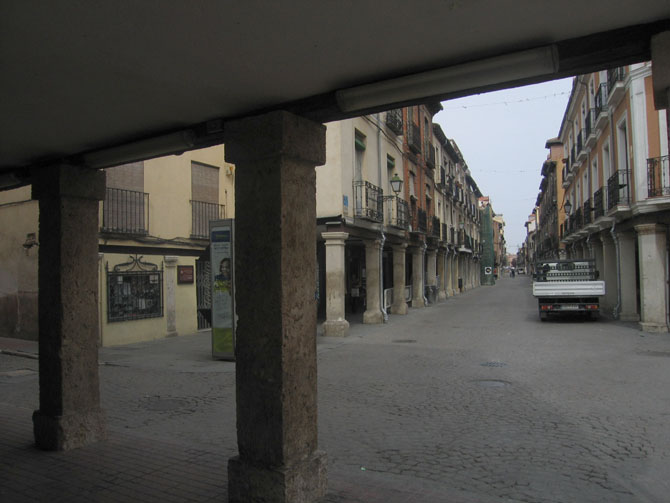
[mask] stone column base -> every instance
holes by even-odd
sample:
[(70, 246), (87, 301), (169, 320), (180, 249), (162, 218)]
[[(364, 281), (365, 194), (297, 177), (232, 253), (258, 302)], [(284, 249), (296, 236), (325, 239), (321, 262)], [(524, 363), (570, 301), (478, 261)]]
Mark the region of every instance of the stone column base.
[(639, 314), (635, 313), (625, 314), (627, 313), (620, 313), (619, 318), (620, 321), (629, 322), (639, 322), (640, 318)]
[(245, 462), (238, 456), (229, 459), (228, 468), (229, 483), (228, 488), (228, 503), (253, 503), (257, 502), (290, 503), (305, 503), (317, 501), (325, 495), (327, 487), (327, 478), (326, 471), (327, 457), (324, 451), (315, 451), (309, 458), (290, 466), (272, 467), (254, 466)]
[(331, 337), (345, 337), (349, 335), (349, 322), (345, 320), (328, 320), (323, 323), (323, 335)]
[(438, 293), (438, 301), (443, 301), (447, 300), (447, 292), (444, 290), (439, 290)]
[(70, 450), (106, 439), (104, 413), (100, 410), (91, 411), (61, 416), (50, 416), (42, 414), (38, 409), (33, 414), (33, 423), (34, 435), (37, 447), (44, 450), (61, 451)]
[(384, 323), (384, 319), (382, 311), (373, 311), (367, 310), (364, 312), (363, 321), (364, 324), (380, 324)]
[(406, 315), (408, 312), (408, 306), (407, 304), (404, 300), (403, 302), (399, 304), (395, 304), (391, 305), (390, 309), (390, 313), (393, 314)]
[(640, 322), (640, 326), (642, 331), (646, 332), (655, 333), (664, 333), (669, 331), (667, 324), (661, 324), (646, 322)]

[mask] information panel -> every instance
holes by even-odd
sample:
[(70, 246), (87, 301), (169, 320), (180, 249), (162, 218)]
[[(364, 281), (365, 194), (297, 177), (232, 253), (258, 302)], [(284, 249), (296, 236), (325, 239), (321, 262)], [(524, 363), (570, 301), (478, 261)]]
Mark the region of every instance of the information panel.
[(234, 251), (234, 219), (228, 219), (220, 220), (210, 221), (209, 225), (210, 241), (212, 304), (211, 318), (212, 332), (212, 355), (214, 359), (235, 360), (235, 296)]

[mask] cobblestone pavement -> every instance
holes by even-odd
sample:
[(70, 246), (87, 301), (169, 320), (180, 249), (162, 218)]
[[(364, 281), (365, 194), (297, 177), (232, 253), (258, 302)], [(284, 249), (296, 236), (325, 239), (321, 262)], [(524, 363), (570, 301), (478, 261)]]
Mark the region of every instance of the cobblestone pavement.
[[(329, 453), (329, 502), (583, 502), (665, 502), (670, 491), (670, 335), (641, 333), (635, 325), (603, 320), (596, 322), (574, 319), (539, 322), (528, 278), (504, 278), (494, 287), (482, 287), (423, 310), (410, 310), (409, 316), (392, 316), (386, 326), (354, 325), (347, 339), (319, 338), (319, 417), (320, 447)], [(114, 492), (118, 486), (129, 492), (143, 487), (146, 502), (158, 496), (145, 488), (160, 485), (161, 477), (174, 481), (179, 477), (194, 481), (199, 493), (167, 491), (174, 501), (225, 500), (225, 461), (235, 454), (234, 363), (211, 361), (207, 333), (100, 350), (102, 402), (106, 411), (110, 441), (57, 457), (81, 468), (77, 456), (118, 457), (118, 452), (131, 453), (126, 469), (109, 481), (94, 477), (87, 494), (108, 494), (99, 501), (124, 501), (123, 493)], [(12, 423), (17, 434), (0, 442), (1, 471), (7, 468), (7, 454), (25, 460), (26, 466), (41, 462), (41, 453), (25, 447), (30, 435), (30, 413), (37, 405), (37, 361), (0, 353), (0, 406), (11, 408), (0, 424)], [(14, 468), (10, 475), (15, 484), (0, 481), (0, 497), (29, 482)], [(190, 469), (178, 475), (179, 465), (187, 460)], [(40, 501), (33, 486), (34, 500), (25, 494), (23, 501)]]

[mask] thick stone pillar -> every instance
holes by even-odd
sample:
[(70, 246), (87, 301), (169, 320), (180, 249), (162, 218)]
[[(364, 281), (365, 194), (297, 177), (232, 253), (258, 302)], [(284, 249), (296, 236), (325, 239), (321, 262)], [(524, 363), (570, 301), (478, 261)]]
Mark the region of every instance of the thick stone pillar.
[(620, 259), (621, 307), (619, 319), (623, 321), (639, 321), (639, 314), (637, 313), (635, 251), (635, 233), (631, 232), (624, 232), (616, 234), (619, 246)]
[(424, 267), (425, 245), (419, 245), (421, 246), (411, 247), (412, 263), (412, 281), (413, 287), (412, 308), (421, 308), (425, 307), (424, 286)]
[(178, 335), (176, 325), (176, 296), (177, 274), (177, 268), (178, 256), (164, 256), (165, 266), (165, 283), (166, 287), (165, 298), (165, 307), (167, 326), (167, 331), (166, 336), (169, 337)]
[(452, 297), (454, 295), (453, 282), (453, 253), (451, 250), (447, 250), (445, 261), (445, 285), (446, 293), (448, 297)]
[(382, 286), (381, 261), (382, 261), (382, 248), (383, 244), (381, 240), (365, 240), (366, 266), (366, 309), (364, 313), (363, 320), (364, 324), (377, 324), (384, 323), (384, 315), (381, 308)]
[(666, 262), (666, 232), (665, 227), (655, 224), (643, 224), (634, 226), (638, 236), (640, 276), (641, 316), (641, 329), (648, 332), (668, 332), (667, 311), (668, 304), (667, 293)]
[(39, 201), (38, 313), (39, 323), (39, 409), (33, 413), (34, 435), (38, 448), (50, 450), (66, 450), (86, 445), (105, 437), (104, 417), (100, 407), (98, 364), (98, 220), (99, 202), (105, 195), (105, 172), (64, 165), (42, 169), (35, 177), (32, 188), (32, 197)]
[(405, 270), (406, 252), (407, 244), (405, 243), (399, 245), (393, 245), (393, 303), (390, 309), (391, 314), (399, 314), (403, 315), (407, 314), (408, 310), (407, 302), (405, 300)]
[(438, 300), (443, 301), (447, 299), (446, 274), (446, 269), (445, 265), (446, 259), (446, 252), (443, 250), (439, 250), (437, 254), (437, 265), (438, 287)]
[(326, 455), (317, 449), (316, 307), (314, 300), (314, 287), (316, 280), (316, 231), (315, 166), (325, 163), (325, 127), (281, 110), (260, 116), (242, 119), (226, 124), (226, 161), (236, 164), (236, 268), (238, 272), (236, 286), (237, 325), (236, 370), (237, 432), (239, 455), (228, 460), (229, 502), (315, 502), (326, 492)]
[(323, 324), (324, 336), (347, 336), (349, 332), (349, 323), (345, 318), (345, 291), (346, 287), (345, 276), (345, 242), (348, 237), (348, 233), (342, 232), (324, 232), (321, 236), (325, 239), (326, 297), (326, 320)]
[[(431, 249), (426, 251), (426, 286), (431, 287), (431, 296), (437, 285), (437, 273), (436, 268), (437, 250)], [(430, 303), (435, 302), (438, 298), (430, 298)]]
[(606, 295), (601, 299), (602, 311), (608, 315), (612, 314), (613, 310), (617, 303), (618, 289), (618, 281), (615, 244), (608, 230), (601, 233), (603, 267), (601, 274), (606, 283)]

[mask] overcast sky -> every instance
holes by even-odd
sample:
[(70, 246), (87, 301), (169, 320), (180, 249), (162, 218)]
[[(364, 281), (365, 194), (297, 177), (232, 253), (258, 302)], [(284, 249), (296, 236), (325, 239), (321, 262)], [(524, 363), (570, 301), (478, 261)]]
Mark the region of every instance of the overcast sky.
[(546, 140), (557, 136), (572, 86), (572, 78), (547, 83), (489, 93), (443, 102), (443, 110), (434, 117), (434, 122), (439, 123), (448, 138), (455, 140), (482, 194), (490, 197), (495, 214), (502, 214), (505, 221), (505, 233), (508, 252), (516, 252), (518, 246), (524, 242), (526, 234), (525, 223), (534, 206), (539, 191), (541, 164), (547, 159), (548, 150), (544, 148)]

